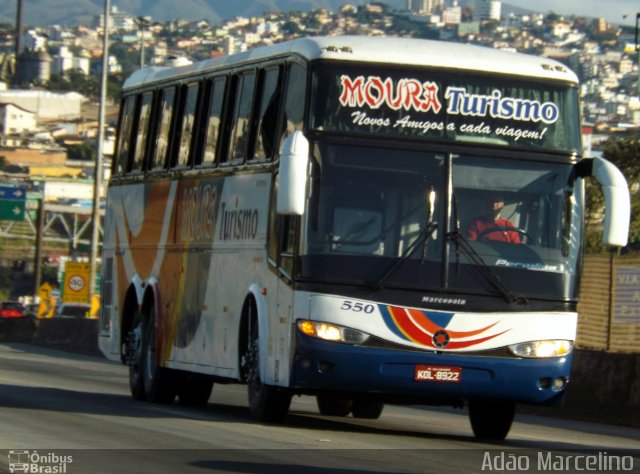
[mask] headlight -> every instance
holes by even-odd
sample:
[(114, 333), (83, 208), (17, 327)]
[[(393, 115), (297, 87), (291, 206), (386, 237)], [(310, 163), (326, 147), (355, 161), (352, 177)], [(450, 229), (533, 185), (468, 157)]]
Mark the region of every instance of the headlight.
[(527, 358), (539, 358), (560, 357), (569, 354), (572, 350), (572, 342), (567, 340), (546, 340), (542, 341), (534, 341), (510, 345), (509, 348), (514, 355)]
[(360, 344), (366, 341), (369, 337), (369, 335), (360, 331), (350, 328), (328, 323), (305, 320), (299, 320), (297, 323), (298, 329), (305, 335), (329, 341), (337, 342), (341, 342), (353, 344)]

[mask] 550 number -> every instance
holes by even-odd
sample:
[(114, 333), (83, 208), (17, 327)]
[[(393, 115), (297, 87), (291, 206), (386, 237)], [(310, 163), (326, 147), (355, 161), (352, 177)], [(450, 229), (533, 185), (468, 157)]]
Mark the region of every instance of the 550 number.
[(344, 300), (342, 304), (340, 309), (346, 311), (351, 311), (360, 313), (361, 312), (367, 314), (372, 314), (375, 310), (375, 305), (371, 304), (365, 304), (360, 302), (356, 302), (348, 300)]

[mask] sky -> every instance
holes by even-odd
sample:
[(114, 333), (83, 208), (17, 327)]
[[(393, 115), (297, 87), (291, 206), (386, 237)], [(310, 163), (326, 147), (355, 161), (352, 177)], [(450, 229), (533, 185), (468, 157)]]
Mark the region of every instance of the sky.
[(501, 2), (526, 9), (530, 8), (533, 10), (545, 13), (552, 12), (559, 14), (594, 17), (603, 17), (612, 23), (616, 24), (635, 25), (636, 13), (640, 13), (640, 0), (503, 0)]

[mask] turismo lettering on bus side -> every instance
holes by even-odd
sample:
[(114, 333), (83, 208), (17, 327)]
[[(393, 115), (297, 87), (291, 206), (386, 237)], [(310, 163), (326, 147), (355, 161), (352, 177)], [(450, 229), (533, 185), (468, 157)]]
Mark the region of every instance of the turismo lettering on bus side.
[[(227, 210), (227, 202), (221, 202), (222, 220), (222, 224), (220, 228), (219, 237), (220, 240), (242, 240), (255, 239), (258, 231), (259, 216), (259, 212), (257, 208), (235, 209)], [(238, 203), (237, 200), (235, 206), (237, 207)]]

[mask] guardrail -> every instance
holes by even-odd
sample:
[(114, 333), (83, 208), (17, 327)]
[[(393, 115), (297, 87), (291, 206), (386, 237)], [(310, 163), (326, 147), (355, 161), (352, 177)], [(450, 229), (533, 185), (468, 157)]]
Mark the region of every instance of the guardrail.
[(37, 345), (57, 347), (64, 350), (85, 353), (91, 355), (102, 356), (98, 346), (98, 326), (99, 322), (97, 319), (67, 318), (36, 319), (26, 318), (9, 318), (0, 320), (0, 342), (12, 342), (29, 343)]

